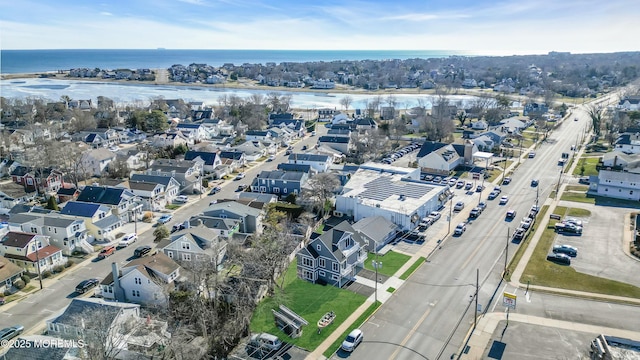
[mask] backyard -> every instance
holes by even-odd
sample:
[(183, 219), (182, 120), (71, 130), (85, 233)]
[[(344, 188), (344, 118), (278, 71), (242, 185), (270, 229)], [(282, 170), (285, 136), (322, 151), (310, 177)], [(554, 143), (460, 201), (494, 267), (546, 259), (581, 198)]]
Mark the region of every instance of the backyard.
[[(290, 264), (285, 274), (283, 290), (276, 289), (274, 296), (264, 299), (258, 306), (251, 320), (250, 328), (253, 333), (266, 332), (277, 336), (284, 341), (304, 349), (313, 350), (321, 343), (365, 301), (365, 297), (350, 291), (328, 285), (320, 285), (299, 279), (297, 275), (297, 265), (295, 261)], [(277, 309), (281, 303), (308, 321), (309, 325), (304, 327), (301, 337), (294, 339), (288, 338), (275, 324), (272, 309)], [(336, 315), (336, 321), (318, 334), (316, 322), (329, 311), (334, 311)]]

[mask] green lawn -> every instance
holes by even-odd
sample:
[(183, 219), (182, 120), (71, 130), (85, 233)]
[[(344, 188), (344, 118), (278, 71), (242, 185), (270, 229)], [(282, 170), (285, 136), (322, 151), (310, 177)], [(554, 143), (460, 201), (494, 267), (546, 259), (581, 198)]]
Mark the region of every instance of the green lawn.
[(330, 358), (340, 347), (342, 343), (348, 334), (353, 330), (357, 328), (363, 324), (376, 310), (382, 303), (378, 301), (377, 303), (371, 304), (363, 314), (330, 346), (323, 354), (326, 358)]
[(401, 280), (406, 280), (419, 266), (423, 264), (426, 259), (423, 257), (421, 257), (413, 263), (410, 268), (405, 271), (400, 277)]
[(169, 210), (175, 210), (181, 207), (181, 205), (173, 204), (169, 204), (165, 205), (165, 208)]
[[(313, 350), (338, 326), (343, 322), (361, 305), (365, 302), (366, 297), (347, 290), (328, 285), (317, 285), (297, 278), (296, 262), (293, 261), (285, 274), (283, 291), (277, 290), (274, 296), (264, 299), (258, 306), (250, 322), (250, 328), (252, 332), (266, 332), (276, 335), (287, 342), (308, 350)], [(310, 323), (303, 328), (302, 336), (296, 339), (289, 338), (279, 329), (275, 325), (272, 309), (277, 309), (280, 304), (285, 305)], [(335, 322), (318, 335), (316, 323), (328, 311), (335, 311), (336, 317)]]
[(587, 217), (591, 216), (591, 211), (585, 209), (575, 208), (570, 208), (567, 212), (567, 216), (574, 217)]
[(390, 293), (392, 293), (396, 291), (397, 290), (393, 287), (388, 287), (386, 291)]
[[(598, 171), (596, 170), (596, 166), (599, 161), (599, 157), (582, 157), (579, 161), (572, 174), (578, 176), (583, 176), (598, 175)], [(584, 165), (584, 172), (581, 170)]]
[[(520, 280), (521, 283), (573, 290), (628, 297), (640, 298), (640, 288), (624, 283), (577, 272), (570, 266), (560, 265), (546, 260), (546, 256), (549, 252), (556, 236), (553, 225), (549, 225), (544, 231)], [(570, 211), (565, 207), (556, 207), (554, 213), (564, 215)]]
[(562, 200), (587, 203), (593, 204), (597, 203), (595, 197), (591, 196), (589, 196), (585, 193), (567, 192), (563, 192), (561, 197), (561, 201)]
[[(378, 269), (378, 272), (383, 275), (392, 276), (411, 258), (410, 256), (391, 251), (386, 254), (382, 256), (378, 256), (377, 260), (382, 263), (382, 267)], [(372, 261), (377, 259), (376, 258), (375, 254), (370, 253), (366, 262), (365, 260), (365, 269), (375, 271), (372, 265)]]
[(569, 185), (565, 187), (566, 192), (567, 191), (574, 191), (585, 192), (588, 190), (588, 186), (586, 185)]

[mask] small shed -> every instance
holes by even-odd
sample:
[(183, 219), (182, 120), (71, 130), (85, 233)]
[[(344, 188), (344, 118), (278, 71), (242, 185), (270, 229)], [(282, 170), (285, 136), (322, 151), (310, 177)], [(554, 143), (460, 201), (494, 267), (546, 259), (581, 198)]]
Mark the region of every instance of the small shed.
[(284, 305), (280, 305), (278, 310), (273, 309), (272, 311), (274, 315), (276, 326), (292, 338), (297, 338), (301, 336), (302, 332), (302, 325), (308, 325), (308, 322), (300, 316), (285, 306)]

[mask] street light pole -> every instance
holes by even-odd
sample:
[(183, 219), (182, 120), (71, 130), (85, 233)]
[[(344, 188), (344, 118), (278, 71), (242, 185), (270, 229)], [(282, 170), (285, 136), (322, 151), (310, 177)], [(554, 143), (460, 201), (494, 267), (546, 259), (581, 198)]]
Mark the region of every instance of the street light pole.
[(507, 270), (508, 252), (508, 248), (510, 236), (510, 228), (507, 228), (507, 239), (505, 249), (505, 259), (503, 275), (504, 273), (504, 278), (506, 281), (507, 275), (508, 277)]
[(375, 299), (374, 303), (377, 303), (377, 294), (378, 274), (378, 268), (382, 266), (382, 262), (378, 261), (378, 254), (376, 251), (376, 260), (374, 260), (373, 259), (372, 264), (375, 269), (375, 282), (374, 299)]
[(42, 291), (43, 287), (42, 278), (40, 264), (39, 253), (39, 249), (37, 239), (36, 241), (36, 254), (37, 266), (38, 276), (40, 288)]
[(450, 211), (448, 221), (448, 231), (447, 235), (451, 234), (450, 233), (451, 223), (452, 213), (453, 203), (452, 205), (453, 199), (453, 195), (450, 200)]

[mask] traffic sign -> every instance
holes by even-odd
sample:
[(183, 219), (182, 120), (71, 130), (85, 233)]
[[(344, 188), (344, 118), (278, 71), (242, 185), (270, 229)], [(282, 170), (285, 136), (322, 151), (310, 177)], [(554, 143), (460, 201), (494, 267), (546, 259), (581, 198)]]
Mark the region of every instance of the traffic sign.
[(516, 294), (505, 292), (503, 294), (503, 306), (513, 309), (517, 308), (516, 307), (516, 298), (517, 298)]
[(480, 179), (480, 173), (472, 173), (473, 179)]

